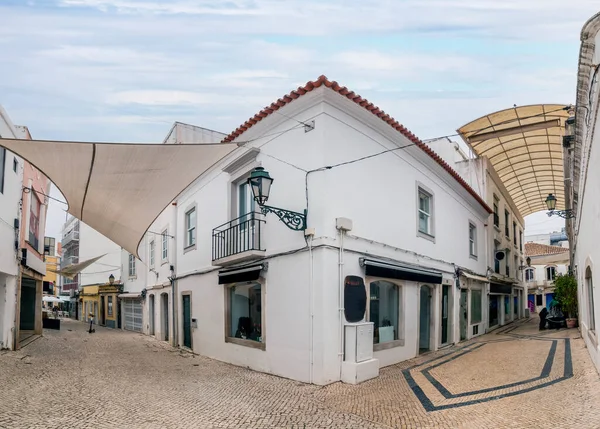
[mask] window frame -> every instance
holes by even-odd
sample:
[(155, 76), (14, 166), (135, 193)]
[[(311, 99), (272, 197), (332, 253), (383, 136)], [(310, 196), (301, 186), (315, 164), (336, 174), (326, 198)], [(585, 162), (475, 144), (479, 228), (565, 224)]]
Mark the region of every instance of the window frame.
[[(545, 277), (546, 281), (550, 281), (553, 282), (556, 280), (557, 274), (557, 266), (555, 265), (549, 265), (545, 266)], [(554, 275), (552, 279), (548, 277), (551, 277), (548, 275), (551, 269), (555, 270), (554, 271)]]
[[(40, 200), (37, 196), (35, 191), (30, 191), (29, 214), (28, 237), (27, 241), (35, 250), (39, 252), (40, 217), (41, 213), (41, 206), (42, 204)], [(37, 208), (37, 213), (34, 213), (34, 200)], [(35, 227), (33, 232), (32, 230), (32, 225), (35, 220)]]
[[(266, 282), (263, 277), (259, 277), (259, 279), (252, 281), (227, 284), (223, 285), (225, 310), (224, 314), (225, 318), (224, 329), (224, 339), (225, 343), (229, 343), (256, 349), (266, 351), (267, 339), (266, 313), (267, 307), (267, 299)], [(261, 334), (262, 342), (238, 338), (230, 336), (231, 328), (231, 307), (230, 292), (231, 288), (237, 285), (244, 285), (253, 284), (255, 283), (260, 284), (261, 288)]]
[(513, 243), (516, 248), (517, 246), (517, 224), (513, 219)]
[(505, 263), (505, 275), (508, 277), (510, 277), (510, 258), (511, 260), (510, 254), (511, 256), (510, 250), (506, 249), (505, 251), (504, 249), (505, 255), (505, 259), (504, 257)]
[[(493, 223), (495, 228), (499, 229), (500, 228), (499, 207), (500, 199), (494, 194), (493, 197), (493, 215), (495, 215), (493, 219)], [(498, 220), (497, 221), (496, 223), (496, 216)]]
[(168, 262), (168, 251), (169, 246), (168, 239), (169, 237), (168, 232), (168, 228), (165, 228), (161, 233), (161, 263), (163, 264), (167, 262)]
[[(535, 273), (536, 275), (535, 268), (533, 267), (529, 267), (524, 270), (524, 280), (526, 283), (530, 283), (535, 281)], [(531, 277), (532, 278), (528, 280), (527, 277), (527, 273), (530, 273), (528, 272), (532, 273)]]
[(136, 259), (134, 255), (133, 254), (129, 254), (128, 259), (128, 277), (131, 278), (135, 278), (137, 277), (136, 266)]
[[(594, 296), (593, 273), (592, 266), (588, 265), (584, 273), (585, 286), (587, 297), (587, 308), (588, 324), (587, 328), (589, 333), (593, 336), (595, 336), (596, 330), (596, 322), (595, 311)], [(593, 339), (595, 342), (596, 340), (594, 337)]]
[[(432, 190), (421, 183), (417, 181), (416, 186), (416, 220), (417, 236), (426, 239), (435, 243), (435, 195)], [(421, 211), (420, 206), (420, 197), (422, 193), (429, 198), (429, 213), (423, 211), (428, 217), (428, 231), (426, 232), (422, 231), (420, 227), (420, 215)]]
[[(195, 204), (191, 206), (184, 212), (184, 226), (185, 230), (184, 251), (192, 250), (196, 248), (197, 238), (197, 226), (198, 222), (197, 217), (197, 208)], [(194, 217), (194, 223), (192, 226), (190, 223), (190, 217), (193, 213)], [(190, 233), (193, 233), (193, 242), (191, 242), (190, 237)]]
[(394, 284), (398, 289), (398, 326), (397, 330), (399, 339), (388, 342), (382, 343), (373, 343), (373, 351), (375, 352), (389, 349), (397, 347), (403, 347), (405, 344), (406, 335), (405, 334), (405, 313), (403, 304), (405, 301), (404, 295), (405, 283), (399, 280), (379, 277), (365, 277), (365, 286), (367, 298), (365, 314), (365, 320), (370, 322), (370, 305), (371, 301), (370, 288), (371, 283), (379, 281), (383, 281)]
[(107, 298), (107, 316), (113, 316), (113, 297), (112, 295), (108, 295)]
[(510, 213), (506, 208), (504, 213), (505, 219), (505, 234), (506, 238), (510, 240)]
[[(472, 221), (468, 221), (469, 229), (469, 256), (474, 259), (477, 260), (478, 256), (478, 251), (477, 228), (476, 224)], [(473, 230), (473, 237), (471, 237), (471, 233)]]

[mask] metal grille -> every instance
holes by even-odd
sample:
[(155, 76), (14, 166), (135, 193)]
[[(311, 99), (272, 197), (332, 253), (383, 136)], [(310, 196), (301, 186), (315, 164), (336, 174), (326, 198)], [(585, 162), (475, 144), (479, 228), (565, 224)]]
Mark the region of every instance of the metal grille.
[(217, 227), (213, 231), (213, 246), (212, 259), (213, 261), (248, 251), (253, 250), (264, 250), (261, 245), (261, 231), (264, 220), (256, 218), (256, 214), (251, 212)]
[(124, 329), (132, 331), (141, 332), (143, 324), (142, 318), (143, 310), (141, 300), (126, 299), (123, 301), (124, 317)]

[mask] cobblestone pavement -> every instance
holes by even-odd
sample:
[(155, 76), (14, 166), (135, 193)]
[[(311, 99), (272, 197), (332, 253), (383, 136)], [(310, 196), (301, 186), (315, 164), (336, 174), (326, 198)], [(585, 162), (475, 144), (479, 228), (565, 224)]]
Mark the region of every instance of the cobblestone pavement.
[(0, 352), (0, 428), (391, 428), (534, 428), (551, 426), (557, 428), (600, 428), (600, 381), (577, 330), (567, 330), (538, 332), (535, 318), (505, 328), (472, 341), (380, 370), (380, 378), (355, 386), (338, 383), (325, 387), (311, 386), (233, 366), (173, 349), (164, 343), (142, 335), (101, 328), (89, 336), (83, 323), (63, 320), (61, 331), (45, 331), (43, 336), (18, 352)]

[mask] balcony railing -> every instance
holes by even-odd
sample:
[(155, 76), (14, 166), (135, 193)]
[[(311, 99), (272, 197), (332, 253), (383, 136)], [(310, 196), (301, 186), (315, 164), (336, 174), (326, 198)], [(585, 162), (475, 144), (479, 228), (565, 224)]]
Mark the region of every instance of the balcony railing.
[(69, 243), (73, 241), (78, 241), (79, 239), (79, 231), (75, 230), (73, 230), (63, 236), (61, 242), (63, 247), (67, 245)]
[(80, 263), (79, 262), (79, 257), (77, 256), (67, 256), (62, 259), (61, 264), (64, 267), (74, 264)]
[(221, 265), (259, 257), (265, 253), (261, 243), (262, 231), (265, 221), (258, 218), (259, 215), (255, 213), (249, 213), (236, 219), (230, 221), (213, 229), (212, 240), (212, 260), (215, 265)]

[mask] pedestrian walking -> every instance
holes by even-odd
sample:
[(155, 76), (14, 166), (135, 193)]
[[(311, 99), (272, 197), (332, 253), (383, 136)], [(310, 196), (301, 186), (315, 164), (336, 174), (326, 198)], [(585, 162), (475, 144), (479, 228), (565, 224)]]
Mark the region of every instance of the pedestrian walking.
[(89, 332), (90, 334), (96, 331), (95, 330), (93, 327), (94, 321), (94, 317), (93, 313), (89, 313), (89, 317), (90, 323)]

